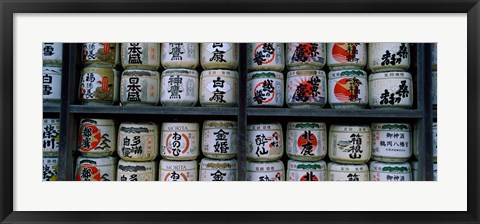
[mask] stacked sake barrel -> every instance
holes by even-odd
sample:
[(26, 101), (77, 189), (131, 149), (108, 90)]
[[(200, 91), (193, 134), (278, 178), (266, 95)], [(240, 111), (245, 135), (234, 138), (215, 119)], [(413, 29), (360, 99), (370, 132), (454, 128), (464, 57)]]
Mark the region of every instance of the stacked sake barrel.
[(158, 104), (160, 99), (160, 73), (157, 71), (160, 67), (160, 43), (121, 43), (120, 58), (121, 56), (121, 63), (124, 70), (121, 75), (120, 87), (119, 91), (120, 99), (120, 105), (125, 106), (154, 106)]
[[(80, 119), (78, 133), (77, 150), (82, 154), (77, 158), (75, 180), (80, 181), (116, 181), (117, 158), (113, 156), (117, 149), (117, 132), (114, 120), (110, 119), (101, 119), (88, 117)], [(79, 99), (82, 104), (91, 105), (111, 105), (117, 103), (119, 99), (119, 95), (118, 87), (120, 80), (120, 73), (115, 69), (120, 63), (119, 43), (82, 43), (82, 60), (84, 67), (81, 72), (79, 91)]]
[[(406, 71), (410, 65), (410, 47), (408, 43), (370, 43), (368, 47), (368, 66), (372, 73), (369, 77), (369, 104), (372, 109), (408, 109), (412, 107), (413, 103), (413, 84), (412, 75)], [(408, 161), (412, 154), (412, 145), (410, 140), (411, 132), (410, 124), (404, 123), (372, 123), (373, 140), (372, 153), (373, 160), (370, 164), (371, 181), (411, 181), (411, 167)]]
[[(62, 63), (63, 45), (62, 43), (47, 43), (45, 42), (41, 44), (43, 48), (42, 57), (43, 65), (42, 69), (43, 77), (43, 88), (42, 86), (43, 94), (43, 105), (49, 105), (60, 104), (61, 98)], [(43, 156), (43, 181), (57, 181), (58, 154), (60, 139), (60, 120), (53, 118), (43, 118), (43, 129), (42, 142), (43, 148), (42, 152)]]
[[(201, 57), (200, 63), (203, 69), (200, 79), (200, 104), (204, 107), (236, 107), (238, 104), (238, 74), (237, 70), (239, 63), (239, 44), (235, 43), (200, 43)], [(199, 177), (200, 181), (237, 181), (237, 163), (235, 159), (238, 151), (237, 140), (237, 122), (226, 120), (208, 120), (203, 122), (203, 138), (202, 151), (206, 158), (202, 159), (200, 166), (200, 172)]]

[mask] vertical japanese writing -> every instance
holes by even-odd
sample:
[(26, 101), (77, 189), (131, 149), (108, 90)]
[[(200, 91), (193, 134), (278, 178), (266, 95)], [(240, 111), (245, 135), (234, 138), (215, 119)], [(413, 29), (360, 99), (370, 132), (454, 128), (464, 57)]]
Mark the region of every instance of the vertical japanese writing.
[(361, 149), (362, 139), (362, 135), (353, 133), (350, 137), (349, 143), (351, 143), (351, 145), (348, 151), (350, 153), (349, 156), (352, 159), (360, 159), (361, 157), (361, 153), (363, 153), (363, 151)]
[(141, 101), (140, 99), (141, 85), (137, 84), (139, 83), (139, 78), (137, 77), (130, 77), (129, 79), (129, 83), (127, 86), (127, 100), (130, 101)]
[(56, 139), (59, 134), (59, 133), (55, 128), (53, 125), (48, 125), (44, 127), (43, 134), (43, 148), (48, 150), (52, 150), (59, 144), (56, 140)]
[(209, 97), (209, 101), (214, 101), (218, 103), (226, 103), (226, 101), (224, 99), (224, 94), (227, 92), (223, 91), (220, 91), (218, 87), (223, 88), (225, 80), (222, 80), (221, 77), (217, 77), (217, 79), (213, 81), (213, 88), (216, 88), (214, 92), (212, 93), (214, 94), (210, 99)]
[(269, 153), (268, 149), (265, 149), (265, 144), (269, 142), (268, 141), (265, 135), (263, 134), (259, 135), (256, 135), (255, 143), (257, 146), (256, 154), (259, 158), (260, 156), (261, 155), (265, 155)]
[(409, 95), (408, 85), (406, 85), (406, 80), (402, 80), (398, 90), (394, 93), (390, 93), (388, 89), (386, 89), (385, 88), (384, 93), (381, 94), (380, 99), (381, 99), (380, 102), (381, 105), (386, 105), (391, 104), (389, 105), (399, 104), (403, 98), (408, 97)]
[(174, 156), (179, 156), (181, 151), (180, 147), (181, 145), (180, 139), (181, 141), (182, 137), (179, 133), (175, 132), (174, 132), (172, 136), (172, 138), (174, 141), (172, 143), (172, 151)]
[(214, 132), (215, 138), (216, 144), (215, 142), (214, 148), (215, 148), (214, 152), (225, 153), (227, 153), (229, 149), (229, 147), (227, 141), (228, 140), (227, 137), (229, 134), (229, 132), (225, 132), (225, 131), (221, 129), (217, 132)]
[(128, 52), (128, 63), (131, 64), (142, 64), (141, 55), (143, 53), (142, 51), (143, 49), (141, 45), (140, 47), (140, 43), (129, 43)]
[(253, 99), (253, 100), (259, 104), (262, 104), (267, 98), (273, 97), (274, 92), (275, 88), (273, 85), (273, 80), (266, 79), (268, 80), (264, 80), (262, 84), (261, 89), (255, 88), (255, 93)]
[(50, 181), (55, 180), (54, 177), (56, 176), (56, 172), (55, 171), (51, 169), (51, 167), (47, 165), (43, 165), (43, 180), (46, 181)]
[(182, 56), (180, 56), (186, 52), (184, 52), (183, 43), (169, 43), (170, 48), (170, 52), (168, 52), (171, 56), (172, 54), (171, 61), (178, 60), (182, 60)]
[(43, 54), (45, 56), (51, 56), (55, 53), (53, 53), (54, 49), (53, 47), (53, 43), (44, 43)]
[(83, 94), (83, 98), (88, 99), (93, 99), (94, 97), (93, 84), (96, 79), (95, 78), (95, 74), (93, 73), (86, 73), (85, 78), (83, 84), (82, 84), (85, 89), (84, 90)]
[(214, 48), (216, 49), (212, 52), (213, 54), (212, 58), (209, 59), (209, 61), (222, 62), (226, 62), (226, 60), (224, 58), (225, 51), (221, 50), (223, 47), (223, 43), (212, 43), (212, 48)]
[(259, 49), (258, 45), (254, 52), (253, 62), (259, 65), (270, 63), (273, 59), (275, 50), (273, 46), (273, 43), (264, 43), (263, 42), (262, 47), (259, 51), (258, 49)]
[(176, 76), (170, 76), (168, 82), (168, 93), (170, 93), (170, 99), (181, 99), (181, 97), (180, 93), (181, 93), (184, 91), (182, 85), (182, 78), (178, 75)]
[(144, 153), (143, 152), (140, 136), (133, 136), (133, 139), (131, 139), (127, 136), (125, 136), (125, 138), (123, 140), (123, 149), (122, 147), (123, 155), (126, 157), (132, 158), (132, 155), (130, 154), (135, 154), (135, 155)]
[(387, 175), (386, 178), (387, 181), (405, 181), (405, 177), (404, 176), (394, 175)]
[(223, 179), (226, 175), (226, 173), (223, 173), (219, 170), (218, 169), (215, 173), (209, 174), (213, 177), (213, 181), (224, 181), (224, 179)]
[(307, 141), (306, 142), (306, 143), (301, 145), (302, 147), (301, 155), (314, 155), (312, 150), (313, 146), (312, 142), (313, 140), (311, 130), (307, 130), (309, 131), (304, 131), (304, 132), (301, 136), (302, 139)]
[(356, 48), (361, 44), (359, 43), (347, 43), (347, 47), (346, 52), (348, 53), (346, 57), (347, 62), (354, 62), (358, 63), (359, 62), (359, 58), (357, 57), (358, 53), (358, 49)]
[(170, 174), (172, 175), (168, 178), (172, 181), (178, 181), (180, 179), (180, 175), (174, 171)]
[(52, 76), (48, 75), (49, 74), (44, 74), (43, 77), (43, 95), (51, 95), (53, 93), (52, 90), (51, 83), (52, 85)]
[(404, 59), (408, 58), (408, 54), (406, 44), (402, 42), (397, 53), (392, 53), (388, 50), (385, 51), (385, 54), (382, 55), (381, 60), (382, 60), (381, 64), (382, 66), (389, 65), (394, 65), (399, 64), (403, 61), (401, 60)]
[(86, 181), (90, 181), (90, 177), (92, 176), (92, 171), (91, 169), (87, 167), (83, 167), (81, 171), (81, 175), (80, 176), (81, 180)]
[(348, 181), (359, 181), (359, 177), (357, 173), (350, 173), (347, 175)]
[(317, 76), (312, 76), (309, 81), (304, 81), (300, 83), (297, 87), (293, 96), (293, 100), (296, 101), (307, 102), (309, 99), (314, 98), (320, 95), (319, 89), (319, 85), (321, 81), (319, 77)]
[(349, 90), (348, 88), (349, 94), (349, 100), (353, 102), (354, 101), (358, 100), (358, 95), (359, 97), (360, 91), (359, 86), (363, 84), (360, 80), (355, 77), (351, 78), (350, 77), (347, 81), (347, 82), (349, 86)]
[(84, 54), (87, 60), (95, 60), (97, 59), (96, 54), (96, 52), (94, 52), (96, 49), (95, 43), (88, 43), (84, 45)]

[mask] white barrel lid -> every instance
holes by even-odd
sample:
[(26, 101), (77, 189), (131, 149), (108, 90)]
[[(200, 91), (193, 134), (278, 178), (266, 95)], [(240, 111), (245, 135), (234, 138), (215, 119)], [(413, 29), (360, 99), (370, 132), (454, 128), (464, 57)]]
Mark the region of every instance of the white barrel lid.
[(236, 170), (237, 168), (237, 162), (235, 159), (225, 160), (218, 160), (206, 158), (204, 158), (203, 160), (202, 158), (200, 165), (202, 169), (213, 169), (232, 170)]
[(291, 130), (293, 129), (310, 130), (325, 130), (326, 128), (326, 124), (323, 122), (290, 122), (287, 124), (287, 128)]
[(275, 71), (255, 71), (247, 74), (247, 80), (249, 80), (259, 78), (267, 78), (278, 79), (282, 79), (283, 81), (283, 74), (279, 72)]
[(330, 131), (341, 132), (362, 132), (367, 133), (365, 132), (370, 132), (370, 127), (367, 125), (352, 125), (336, 124), (332, 124), (330, 127)]
[(203, 70), (200, 76), (201, 78), (205, 76), (217, 76), (221, 75), (233, 78), (238, 78), (238, 73), (237, 71), (222, 69), (206, 69), (208, 70)]
[(333, 162), (329, 162), (331, 163), (328, 163), (328, 169), (329, 171), (346, 172), (350, 172), (354, 171), (359, 172), (368, 172), (369, 170), (367, 164), (342, 164)]
[(164, 122), (162, 125), (162, 130), (165, 131), (169, 131), (168, 128), (172, 128), (180, 126), (188, 128), (186, 129), (188, 130), (177, 130), (173, 129), (173, 130), (178, 131), (194, 131), (199, 130), (199, 125), (198, 123), (182, 122)]
[(354, 76), (358, 77), (367, 78), (367, 74), (365, 71), (357, 69), (352, 69), (354, 70), (337, 70), (331, 71), (328, 73), (328, 77), (329, 79), (341, 77), (349, 77)]
[(158, 130), (158, 125), (153, 122), (122, 122), (119, 126), (120, 133), (121, 132), (128, 132), (138, 131), (145, 132), (149, 132), (153, 131), (155, 134)]
[[(393, 78), (397, 79), (412, 78), (411, 74), (409, 72), (401, 71), (392, 71), (390, 72), (386, 72), (372, 73), (369, 77), (370, 80), (381, 78), (386, 78), (384, 77), (395, 79)], [(400, 75), (401, 73), (401, 77)]]
[(236, 129), (237, 127), (237, 122), (233, 121), (221, 120), (205, 120), (203, 124), (203, 129), (222, 128), (228, 128), (232, 129), (232, 128)]
[(150, 170), (154, 171), (156, 166), (155, 167), (156, 163), (155, 161), (133, 162), (135, 161), (126, 161), (122, 159), (120, 159), (118, 163), (118, 170), (120, 170), (124, 172), (143, 172), (147, 171), (146, 168), (151, 168)]
[(308, 170), (319, 171), (326, 170), (326, 162), (322, 160), (321, 161), (309, 162), (298, 161), (292, 160), (288, 160), (287, 167), (288, 169), (301, 170)]
[(246, 163), (246, 167), (247, 171), (258, 172), (262, 172), (267, 171), (265, 172), (272, 171), (284, 171), (284, 166), (282, 161), (266, 162), (259, 162), (247, 161)]
[(182, 161), (173, 161), (171, 160), (164, 159), (160, 160), (160, 166), (162, 170), (179, 170), (177, 171), (186, 170), (190, 170), (197, 169), (197, 162), (196, 160)]
[(115, 124), (114, 120), (112, 119), (106, 119), (88, 118), (82, 118), (80, 121), (80, 125), (84, 124), (89, 123), (93, 125), (105, 125), (114, 126)]
[(77, 165), (88, 164), (90, 164), (96, 166), (108, 166), (115, 165), (117, 162), (116, 158), (111, 156), (103, 157), (87, 157), (79, 156), (77, 159)]
[(326, 73), (322, 70), (292, 70), (287, 73), (287, 76), (288, 78), (298, 76), (307, 75), (316, 76), (320, 76), (326, 78)]
[(409, 131), (410, 129), (410, 124), (406, 123), (372, 123), (372, 130), (377, 131), (387, 130), (391, 131), (395, 130), (400, 131)]
[(264, 129), (256, 129), (256, 127), (270, 126), (272, 128), (268, 130), (275, 130), (282, 129), (282, 125), (279, 123), (260, 123), (256, 124), (248, 124), (247, 126), (247, 130), (249, 131), (262, 130)]
[(411, 172), (411, 167), (410, 163), (407, 162), (403, 163), (387, 163), (376, 161), (371, 161), (370, 164), (370, 171), (373, 172), (380, 172), (399, 173), (407, 173)]
[(160, 77), (160, 73), (157, 71), (150, 70), (132, 69), (126, 69), (128, 70), (124, 70), (121, 75), (124, 76), (151, 76)]
[(167, 69), (163, 71), (161, 77), (168, 76), (180, 75), (180, 76), (184, 75), (188, 76), (197, 77), (198, 79), (198, 73), (196, 70), (188, 69)]

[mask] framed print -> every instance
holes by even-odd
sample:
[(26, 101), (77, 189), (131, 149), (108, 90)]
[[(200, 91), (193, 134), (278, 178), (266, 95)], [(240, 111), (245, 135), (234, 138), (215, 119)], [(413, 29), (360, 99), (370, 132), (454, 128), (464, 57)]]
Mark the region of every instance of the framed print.
[[(1, 161), (1, 223), (106, 222), (142, 223), (199, 222), (277, 222), (312, 223), (429, 222), (478, 223), (478, 53), (479, 1), (348, 1), (344, 2), (310, 1), (281, 2), (263, 1), (116, 1), (77, 2), (40, 0), (36, 1), (2, 1), (2, 42)], [(297, 181), (320, 181), (313, 183), (301, 183)]]

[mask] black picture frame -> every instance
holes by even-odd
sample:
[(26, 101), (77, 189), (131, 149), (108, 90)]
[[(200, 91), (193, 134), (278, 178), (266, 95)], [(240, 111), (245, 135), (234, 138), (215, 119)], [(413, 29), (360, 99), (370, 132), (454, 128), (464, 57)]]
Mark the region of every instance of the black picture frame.
[[(164, 0), (145, 0), (138, 2), (133, 0), (65, 1), (48, 0), (30, 1), (26, 0), (6, 1), (2, 0), (0, 4), (1, 16), (1, 57), (0, 64), (2, 80), (1, 87), (2, 98), (0, 102), (1, 113), (0, 132), (1, 156), (0, 196), (1, 200), (0, 219), (3, 223), (131, 223), (167, 223), (190, 222), (208, 223), (217, 222), (244, 223), (271, 223), (275, 222), (296, 223), (369, 223), (373, 222), (420, 223), (479, 223), (478, 193), (479, 167), (478, 126), (479, 128), (478, 113), (479, 105), (478, 101), (479, 71), (479, 23), (480, 5), (478, 0), (395, 0), (391, 1), (369, 0), (320, 1), (306, 0), (285, 0), (281, 1), (265, 0), (235, 0), (231, 1), (211, 0), (180, 0), (176, 1)], [(468, 190), (467, 211), (463, 212), (271, 212), (114, 212), (25, 212), (13, 211), (13, 116), (13, 17), (15, 13), (181, 13), (187, 13), (320, 13), (468, 13), (468, 103), (468, 157), (467, 161), (468, 171)]]

